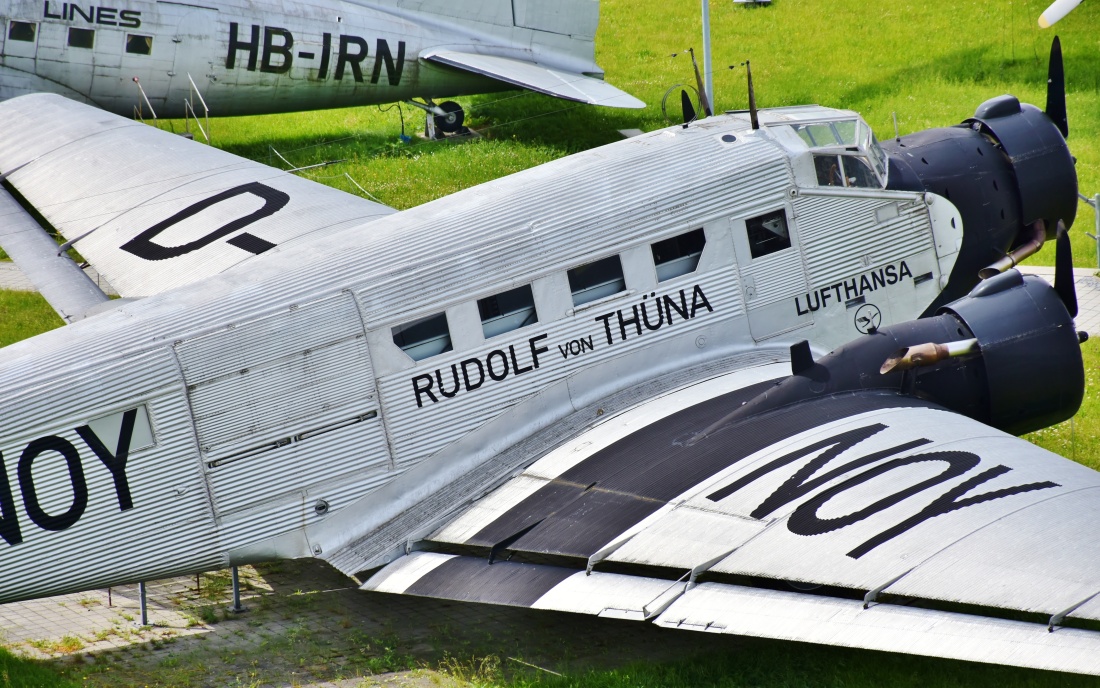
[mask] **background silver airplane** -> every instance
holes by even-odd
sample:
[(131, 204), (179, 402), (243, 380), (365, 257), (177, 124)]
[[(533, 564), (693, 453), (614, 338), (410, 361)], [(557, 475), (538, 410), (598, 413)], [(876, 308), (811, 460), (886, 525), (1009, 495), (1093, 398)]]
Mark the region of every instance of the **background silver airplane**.
[[(548, 4), (534, 0), (491, 0), (474, 3), (456, 3), (443, 0), (386, 0), (341, 2), (318, 0), (201, 3), (131, 0), (108, 5), (92, 2), (49, 0), (1, 0), (0, 17), (5, 20), (0, 41), (0, 100), (35, 92), (54, 92), (128, 117), (139, 111), (164, 117), (182, 117), (191, 105), (201, 114), (204, 102), (214, 115), (243, 115), (352, 106), (423, 98), (427, 100), (513, 88), (525, 88), (569, 100), (613, 107), (640, 108), (645, 104), (602, 80), (602, 71), (594, 61), (594, 42), (599, 10), (598, 0), (565, 0)], [(462, 127), (457, 105), (452, 103), (435, 110), (447, 132)]]

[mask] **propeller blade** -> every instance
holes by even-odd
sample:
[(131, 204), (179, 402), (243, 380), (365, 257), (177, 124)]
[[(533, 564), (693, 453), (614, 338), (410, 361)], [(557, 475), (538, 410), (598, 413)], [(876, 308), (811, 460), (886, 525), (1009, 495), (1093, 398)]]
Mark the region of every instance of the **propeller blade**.
[(1040, 28), (1048, 28), (1061, 19), (1080, 4), (1081, 0), (1055, 0), (1041, 15), (1038, 21)]
[(1059, 219), (1057, 227), (1054, 288), (1065, 305), (1071, 317), (1077, 317), (1078, 307), (1075, 288), (1070, 238), (1063, 222)]
[(681, 90), (681, 96), (684, 126), (691, 122), (696, 120), (697, 117), (696, 112), (690, 97), (686, 90)]
[(1047, 97), (1045, 111), (1047, 115), (1056, 125), (1064, 137), (1068, 139), (1068, 123), (1065, 96), (1065, 82), (1062, 55), (1059, 38), (1055, 35), (1051, 48), (1048, 70)]

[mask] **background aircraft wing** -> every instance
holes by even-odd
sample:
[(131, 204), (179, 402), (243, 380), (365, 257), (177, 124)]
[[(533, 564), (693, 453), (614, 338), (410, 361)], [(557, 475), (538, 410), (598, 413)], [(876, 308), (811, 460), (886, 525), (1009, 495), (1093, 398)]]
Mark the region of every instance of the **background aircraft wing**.
[(368, 590), (559, 610), (649, 621), (665, 627), (842, 645), (1100, 675), (1100, 632), (1065, 626), (1100, 621), (1100, 473), (929, 402), (893, 394), (865, 391), (814, 399), (747, 417), (729, 413), (775, 383), (758, 383), (673, 411), (662, 396), (577, 435), (466, 507), (365, 582)]
[(23, 268), (67, 321), (74, 319), (97, 297), (84, 294), (92, 285), (64, 268), (42, 226), (54, 227), (123, 297), (143, 297), (243, 266), (260, 255), (340, 227), (368, 222), (395, 211), (384, 206), (140, 123), (85, 106), (57, 95), (37, 94), (0, 102), (0, 172), (23, 205), (0, 189), (0, 244)]
[(600, 79), (579, 74), (556, 70), (533, 63), (502, 57), (449, 50), (433, 50), (426, 51), (420, 55), (421, 59), (486, 76), (523, 88), (568, 100), (602, 106), (635, 109), (645, 107), (645, 103)]

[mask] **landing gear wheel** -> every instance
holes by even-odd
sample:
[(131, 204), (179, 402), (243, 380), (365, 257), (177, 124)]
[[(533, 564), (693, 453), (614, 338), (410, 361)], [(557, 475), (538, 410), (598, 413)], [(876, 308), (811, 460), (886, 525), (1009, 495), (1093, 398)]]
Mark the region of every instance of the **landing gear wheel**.
[(444, 101), (437, 106), (446, 113), (443, 115), (433, 115), (434, 124), (436, 129), (447, 134), (464, 133), (463, 121), (464, 123), (464, 112), (459, 104), (453, 101)]

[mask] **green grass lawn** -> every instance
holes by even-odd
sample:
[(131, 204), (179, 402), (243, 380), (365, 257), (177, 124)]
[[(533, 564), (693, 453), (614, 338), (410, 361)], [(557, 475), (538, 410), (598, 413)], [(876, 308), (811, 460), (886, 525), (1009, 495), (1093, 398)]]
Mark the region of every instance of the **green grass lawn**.
[(12, 654), (0, 646), (0, 688), (74, 688), (80, 684), (61, 677), (52, 666), (44, 662), (24, 659)]
[[(1071, 149), (1076, 157), (1081, 191), (1091, 196), (1100, 189), (1100, 2), (1085, 2), (1052, 30), (1040, 31), (1035, 22), (1048, 0), (901, 0), (879, 3), (851, 0), (776, 0), (768, 7), (740, 7), (727, 0), (712, 3), (716, 104), (720, 110), (747, 107), (743, 68), (727, 69), (751, 59), (760, 107), (813, 103), (858, 110), (883, 140), (893, 135), (892, 113), (896, 113), (900, 134), (960, 122), (986, 99), (1006, 92), (1043, 107), (1048, 49), (1055, 31), (1061, 36), (1066, 66)], [(483, 134), (479, 141), (462, 145), (419, 141), (404, 145), (397, 137), (423, 127), (420, 110), (371, 107), (276, 116), (213, 120), (214, 144), (232, 152), (282, 167), (272, 147), (298, 167), (342, 158), (348, 161), (304, 173), (308, 177), (358, 195), (347, 174), (380, 201), (402, 209), (584, 149), (618, 140), (618, 128), (662, 128), (661, 98), (669, 87), (692, 79), (687, 56), (669, 56), (701, 45), (699, 3), (656, 0), (603, 0), (596, 55), (610, 82), (645, 100), (649, 107), (638, 111), (592, 108), (519, 91), (459, 99), (468, 111), (467, 123)], [(749, 640), (748, 651), (730, 656), (706, 656), (671, 664), (640, 665), (560, 679), (544, 674), (470, 677), (485, 685), (616, 686), (720, 686), (1095, 685), (1094, 681), (1043, 673), (879, 653)], [(1029, 436), (1036, 443), (1100, 470), (1100, 401), (1091, 394), (1074, 420)], [(0, 345), (61, 325), (39, 296), (0, 292)], [(66, 685), (34, 663), (15, 660), (0, 650), (0, 686)], [(1072, 235), (1076, 266), (1097, 267), (1096, 245), (1083, 234), (1093, 228), (1093, 211), (1082, 203)], [(1096, 389), (1100, 360), (1095, 341), (1083, 346), (1090, 389)], [(1054, 263), (1050, 247), (1031, 260), (1038, 264)], [(180, 122), (160, 124), (180, 129)]]
[(544, 672), (530, 671), (507, 677), (493, 677), (484, 684), (524, 688), (741, 688), (773, 686), (779, 688), (924, 688), (928, 686), (989, 688), (1057, 686), (1072, 688), (1097, 685), (1097, 681), (1089, 677), (893, 654), (748, 638), (737, 652), (685, 658), (681, 661), (658, 664), (635, 664), (611, 670), (597, 670), (557, 677)]

